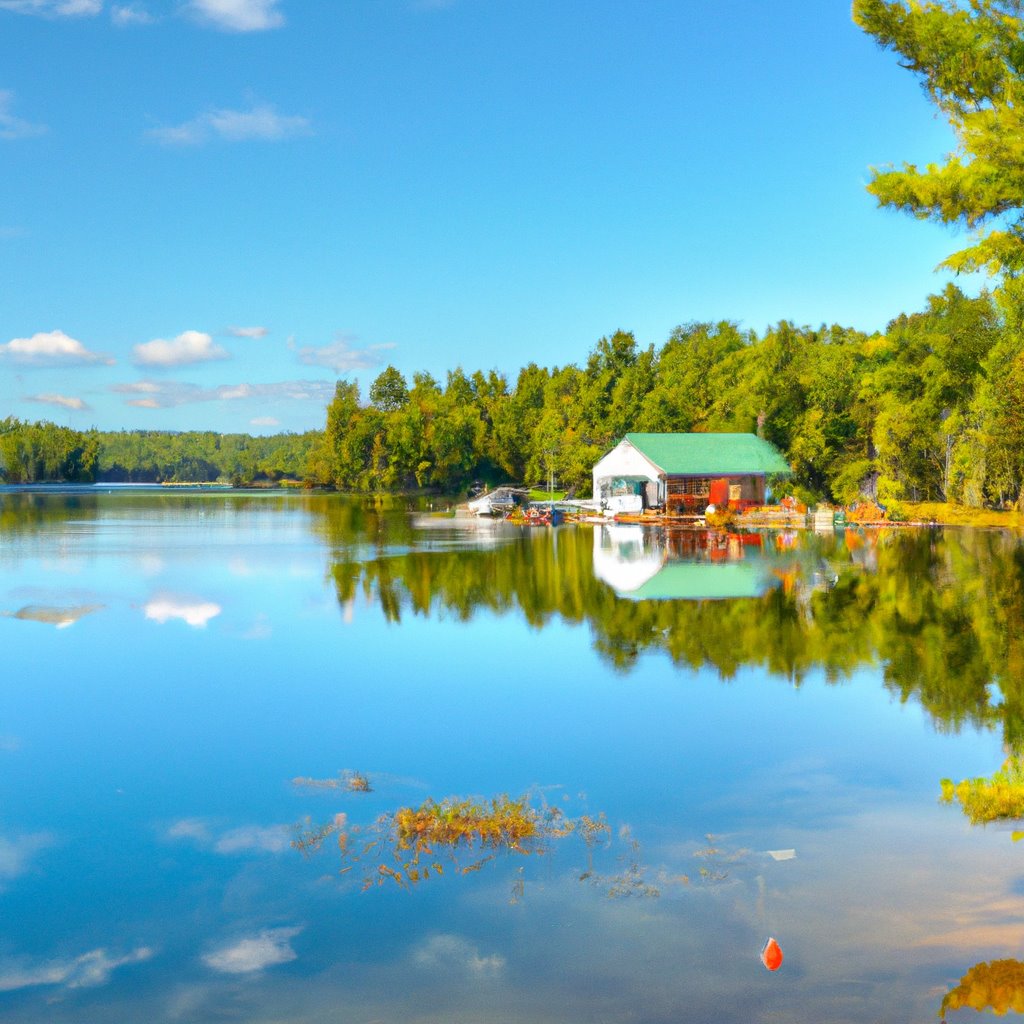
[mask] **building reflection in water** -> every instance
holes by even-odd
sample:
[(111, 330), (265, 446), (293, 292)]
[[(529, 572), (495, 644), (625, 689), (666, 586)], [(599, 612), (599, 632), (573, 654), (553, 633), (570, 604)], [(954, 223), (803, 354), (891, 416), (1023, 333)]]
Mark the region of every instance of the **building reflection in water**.
[(618, 596), (632, 600), (717, 600), (760, 597), (780, 582), (770, 562), (761, 555), (762, 537), (758, 534), (726, 534), (710, 531), (670, 531), (650, 529), (642, 526), (613, 523), (595, 528), (593, 546), (594, 575), (613, 589)]

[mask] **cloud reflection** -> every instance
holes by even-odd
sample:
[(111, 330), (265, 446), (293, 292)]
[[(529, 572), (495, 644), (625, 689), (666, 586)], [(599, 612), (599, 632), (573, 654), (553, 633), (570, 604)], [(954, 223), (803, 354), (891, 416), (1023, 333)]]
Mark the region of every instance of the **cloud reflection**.
[(180, 619), (193, 628), (205, 628), (209, 621), (221, 613), (223, 607), (213, 602), (183, 598), (165, 594), (156, 596), (149, 601), (144, 607), (146, 618), (164, 624), (173, 619)]
[(55, 959), (35, 964), (18, 964), (0, 965), (0, 992), (12, 991), (35, 986), (62, 985), (67, 988), (95, 987), (108, 983), (112, 972), (120, 967), (145, 961), (153, 957), (153, 950), (148, 947), (140, 947), (125, 956), (113, 957), (103, 948), (92, 950), (73, 959)]
[(245, 826), (228, 831), (219, 837), (213, 845), (215, 852), (225, 854), (256, 852), (279, 853), (289, 848), (290, 843), (289, 830), (283, 825), (269, 827)]
[(53, 845), (54, 839), (50, 833), (41, 832), (17, 836), (10, 838), (0, 835), (0, 883), (17, 877), (26, 871), (32, 858), (40, 851)]
[(290, 844), (290, 827), (282, 824), (266, 826), (258, 825), (244, 825), (218, 833), (202, 818), (186, 818), (175, 822), (167, 828), (166, 837), (173, 840), (190, 840), (200, 847), (225, 855), (248, 853), (279, 853), (288, 849)]
[(175, 839), (192, 839), (204, 844), (209, 842), (211, 838), (209, 828), (202, 819), (181, 819), (170, 826), (167, 831), (168, 838)]
[(268, 967), (296, 960), (297, 956), (289, 941), (302, 931), (301, 926), (261, 930), (256, 936), (244, 938), (205, 955), (202, 959), (207, 966), (219, 972), (233, 974), (243, 974), (257, 972)]
[(446, 971), (457, 970), (464, 970), (480, 976), (497, 974), (505, 967), (506, 959), (497, 953), (482, 957), (479, 950), (466, 939), (456, 934), (433, 934), (413, 950), (413, 960), (419, 966), (433, 970), (438, 969)]

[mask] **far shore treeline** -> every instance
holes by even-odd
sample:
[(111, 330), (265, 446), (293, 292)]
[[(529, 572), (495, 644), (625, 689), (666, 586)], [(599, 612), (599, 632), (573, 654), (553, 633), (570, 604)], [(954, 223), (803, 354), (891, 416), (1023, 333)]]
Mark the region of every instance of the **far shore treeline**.
[(1018, 329), (1020, 311), (1008, 308), (1009, 288), (971, 298), (951, 284), (919, 313), (898, 316), (882, 335), (836, 326), (813, 329), (782, 322), (758, 335), (729, 322), (685, 324), (659, 348), (638, 346), (632, 334), (620, 331), (599, 340), (582, 365), (546, 368), (530, 363), (511, 381), (499, 372), (450, 370), (443, 383), (424, 372), (409, 380), (390, 365), (375, 378), (364, 401), (355, 382), (339, 380), (322, 432), (255, 437), (240, 434), (77, 431), (47, 423), (0, 420), (0, 476), (9, 483), (45, 480), (275, 482), (286, 478), (347, 491), (398, 491), (424, 487), (455, 495), (473, 482), (541, 482), (553, 474), (561, 487), (589, 494), (591, 466), (628, 431), (754, 431), (777, 445), (794, 469), (793, 489), (804, 498), (851, 502), (866, 492), (883, 500), (943, 500), (996, 508), (1020, 501), (1024, 482), (1024, 349)]
[(113, 432), (93, 430), (79, 431), (46, 422), (26, 423), (9, 417), (0, 421), (0, 482), (19, 484), (39, 482), (100, 482), (143, 483), (220, 481), (240, 485), (276, 483), (284, 479), (299, 478), (320, 433), (314, 432), (256, 436), (199, 431), (177, 432), (140, 430)]

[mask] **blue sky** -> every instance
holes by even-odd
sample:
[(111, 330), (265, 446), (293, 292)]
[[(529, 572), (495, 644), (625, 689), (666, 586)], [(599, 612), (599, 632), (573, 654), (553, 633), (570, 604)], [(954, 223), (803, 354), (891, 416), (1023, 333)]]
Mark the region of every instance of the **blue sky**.
[(864, 189), (871, 165), (938, 160), (955, 142), (912, 77), (852, 24), (847, 0), (614, 0), (0, 0), (0, 414), (87, 427), (271, 432), (322, 427), (325, 405), (340, 375), (367, 385), (388, 362), (403, 371), (496, 368), (513, 378), (521, 365), (581, 362), (598, 338), (622, 328), (657, 346), (683, 321), (731, 319), (758, 330), (781, 319), (883, 330), (890, 317), (917, 309), (948, 280), (932, 268), (958, 244), (951, 231), (878, 209)]

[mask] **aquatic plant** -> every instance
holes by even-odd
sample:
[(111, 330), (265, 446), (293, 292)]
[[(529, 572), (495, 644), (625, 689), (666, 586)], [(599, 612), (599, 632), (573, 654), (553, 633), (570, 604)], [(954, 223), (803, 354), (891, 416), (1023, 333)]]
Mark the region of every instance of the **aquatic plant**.
[(348, 826), (344, 814), (324, 825), (313, 825), (308, 819), (297, 827), (292, 846), (307, 854), (319, 848), (328, 837), (336, 834), (338, 848), (345, 863), (341, 873), (351, 870), (355, 863), (366, 860), (377, 863), (364, 877), (364, 889), (391, 881), (403, 887), (444, 872), (443, 860), (448, 860), (462, 875), (478, 870), (499, 853), (531, 854), (545, 852), (547, 841), (572, 834), (576, 826), (558, 807), (533, 806), (528, 795), (515, 799), (502, 795), (488, 801), (450, 798), (439, 802), (431, 799), (416, 807), (405, 807), (381, 816), (368, 827)]
[(1004, 761), (1002, 767), (989, 778), (980, 777), (955, 783), (948, 779), (942, 779), (940, 802), (946, 804), (959, 802), (964, 813), (973, 824), (982, 824), (994, 821), (1024, 818), (1024, 758), (1013, 756)]
[(340, 790), (348, 790), (354, 792), (373, 792), (368, 778), (365, 774), (349, 769), (344, 769), (338, 773), (337, 777), (322, 779), (306, 777), (297, 777), (292, 780), (293, 785), (314, 788)]
[(730, 509), (726, 508), (712, 512), (706, 512), (704, 517), (706, 525), (710, 528), (726, 531), (732, 530), (736, 528), (738, 521), (737, 514)]
[(724, 882), (730, 877), (730, 865), (742, 864), (750, 851), (740, 848), (731, 851), (719, 845), (719, 837), (709, 832), (705, 837), (708, 845), (695, 851), (693, 856), (704, 861), (699, 870), (700, 879), (706, 883)]
[[(466, 798), (428, 799), (418, 806), (407, 806), (382, 815), (367, 825), (350, 825), (346, 814), (340, 812), (329, 822), (317, 825), (308, 817), (295, 826), (292, 847), (307, 856), (319, 850), (327, 839), (334, 838), (342, 863), (340, 875), (362, 866), (362, 890), (393, 884), (405, 889), (449, 870), (458, 875), (472, 874), (500, 855), (530, 855), (551, 853), (554, 842), (572, 837), (582, 842), (586, 850), (586, 867), (576, 878), (601, 890), (607, 898), (659, 897), (664, 889), (690, 885), (690, 876), (660, 868), (653, 877), (642, 857), (640, 843), (628, 825), (619, 826), (615, 836), (603, 813), (572, 818), (533, 792), (514, 799), (504, 794), (490, 799)], [(714, 845), (715, 835), (705, 836), (710, 845), (693, 853), (704, 862), (700, 870), (701, 881), (711, 885), (724, 882), (729, 876), (725, 866), (739, 864), (749, 851), (724, 849)], [(524, 897), (526, 880), (520, 867), (512, 886), (509, 902), (518, 903)]]

